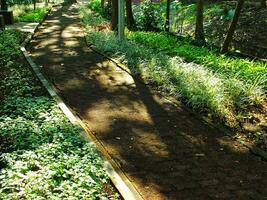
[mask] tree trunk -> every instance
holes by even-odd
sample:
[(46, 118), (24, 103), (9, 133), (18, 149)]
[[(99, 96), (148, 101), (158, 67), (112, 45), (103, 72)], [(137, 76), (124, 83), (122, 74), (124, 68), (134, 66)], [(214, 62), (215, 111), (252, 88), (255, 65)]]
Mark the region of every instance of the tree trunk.
[(8, 10), (7, 0), (1, 0), (1, 10)]
[(267, 8), (266, 4), (266, 0), (261, 0), (261, 7), (263, 8)]
[(196, 40), (204, 42), (205, 40), (204, 30), (203, 23), (204, 19), (203, 15), (204, 9), (204, 0), (198, 0), (197, 2), (196, 21), (195, 34), (195, 38)]
[(132, 0), (126, 0), (126, 19), (127, 25), (129, 29), (134, 28), (135, 24), (135, 23), (132, 10)]
[(103, 9), (104, 8), (105, 0), (101, 0), (101, 8)]
[(222, 54), (227, 52), (233, 37), (238, 21), (239, 17), (241, 13), (242, 8), (245, 1), (246, 0), (238, 0), (235, 11), (235, 13), (229, 28), (228, 31), (228, 32), (225, 39), (220, 51), (221, 54), (222, 52)]
[(36, 0), (33, 0), (34, 10), (36, 10)]
[(166, 32), (169, 32), (170, 20), (170, 6), (171, 0), (167, 0), (166, 9), (166, 14), (165, 27), (164, 27)]
[(117, 30), (118, 20), (118, 0), (112, 0), (112, 28), (111, 26), (112, 30)]

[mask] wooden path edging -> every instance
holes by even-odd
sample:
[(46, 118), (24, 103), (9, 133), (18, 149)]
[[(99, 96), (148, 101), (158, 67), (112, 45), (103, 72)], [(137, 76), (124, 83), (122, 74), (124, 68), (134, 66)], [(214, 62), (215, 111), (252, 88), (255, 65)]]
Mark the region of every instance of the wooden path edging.
[(26, 49), (26, 47), (29, 43), (33, 37), (38, 28), (43, 22), (51, 11), (51, 8), (43, 19), (39, 23), (35, 28), (33, 32), (28, 35), (21, 45), (20, 48), (24, 56), (31, 67), (33, 71), (50, 95), (56, 102), (62, 111), (72, 124), (80, 130), (80, 134), (85, 137), (87, 141), (95, 146), (100, 156), (104, 161), (104, 169), (108, 175), (110, 179), (120, 194), (125, 200), (143, 200), (143, 198), (131, 182), (119, 167), (116, 162), (112, 159), (105, 149), (103, 145), (99, 142), (92, 132), (87, 126), (79, 117), (74, 115), (70, 108), (66, 105), (61, 97), (57, 93), (55, 88), (49, 81), (42, 73), (40, 69), (34, 62), (31, 57), (30, 53)]

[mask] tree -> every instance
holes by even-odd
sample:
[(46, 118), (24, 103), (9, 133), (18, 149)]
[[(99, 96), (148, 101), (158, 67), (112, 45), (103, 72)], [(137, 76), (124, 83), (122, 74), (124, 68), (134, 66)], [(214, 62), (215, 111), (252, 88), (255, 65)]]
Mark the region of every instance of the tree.
[(135, 27), (135, 21), (133, 16), (132, 5), (132, 0), (126, 0), (126, 20), (128, 28), (130, 28), (130, 29)]
[(171, 1), (170, 3), (171, 0), (167, 0), (166, 4), (167, 2), (166, 7), (166, 14), (165, 27), (164, 27), (166, 32), (169, 32), (170, 20), (170, 5)]
[(195, 35), (195, 39), (199, 41), (205, 42), (204, 28), (203, 26), (204, 16), (203, 18), (204, 6), (204, 0), (198, 0), (197, 3), (196, 20)]
[(117, 29), (118, 21), (118, 0), (112, 0), (112, 28), (111, 26), (112, 30), (116, 30)]
[(221, 54), (222, 52), (222, 54), (227, 52), (233, 37), (234, 33), (235, 32), (239, 17), (241, 13), (242, 8), (245, 1), (246, 0), (238, 0), (235, 11), (235, 13), (232, 20), (230, 25), (225, 39), (220, 51)]
[(36, 10), (36, 0), (33, 0), (34, 10)]

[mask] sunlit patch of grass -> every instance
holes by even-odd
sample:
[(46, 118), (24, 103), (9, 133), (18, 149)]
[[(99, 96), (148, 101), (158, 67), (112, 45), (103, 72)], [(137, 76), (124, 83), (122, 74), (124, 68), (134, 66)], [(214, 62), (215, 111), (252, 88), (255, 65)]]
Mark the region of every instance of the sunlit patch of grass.
[(47, 11), (47, 8), (37, 8), (34, 10), (30, 10), (18, 11), (16, 15), (15, 16), (15, 21), (20, 22), (39, 22), (45, 15)]

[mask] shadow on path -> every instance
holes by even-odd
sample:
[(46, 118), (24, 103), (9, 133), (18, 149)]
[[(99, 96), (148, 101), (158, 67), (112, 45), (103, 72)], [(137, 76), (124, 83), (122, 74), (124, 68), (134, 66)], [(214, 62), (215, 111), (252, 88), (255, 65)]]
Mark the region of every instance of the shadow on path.
[(61, 8), (51, 14), (39, 29), (29, 47), (33, 57), (70, 106), (74, 109), (95, 134), (111, 156), (119, 165), (126, 175), (134, 184), (144, 199), (191, 199), (203, 200), (214, 199), (248, 199), (263, 200), (267, 198), (267, 164), (251, 154), (248, 150), (229, 138), (223, 133), (211, 127), (193, 115), (191, 111), (178, 101), (175, 105), (164, 98), (156, 91), (143, 83), (141, 78), (137, 75), (133, 77), (100, 55), (87, 48), (83, 36), (77, 8), (76, 5), (69, 5)]

